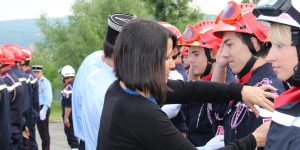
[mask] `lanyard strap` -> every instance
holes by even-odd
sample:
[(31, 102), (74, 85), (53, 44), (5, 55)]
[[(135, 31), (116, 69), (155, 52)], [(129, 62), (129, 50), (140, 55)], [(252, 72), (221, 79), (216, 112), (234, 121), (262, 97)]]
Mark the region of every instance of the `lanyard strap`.
[[(127, 89), (123, 89), (123, 91), (129, 94), (135, 95), (139, 95), (144, 96), (139, 93), (135, 91), (129, 90), (131, 89), (125, 88)], [(145, 98), (149, 99), (148, 100), (154, 103), (159, 106), (159, 104), (158, 104), (156, 99), (152, 96), (151, 95)]]

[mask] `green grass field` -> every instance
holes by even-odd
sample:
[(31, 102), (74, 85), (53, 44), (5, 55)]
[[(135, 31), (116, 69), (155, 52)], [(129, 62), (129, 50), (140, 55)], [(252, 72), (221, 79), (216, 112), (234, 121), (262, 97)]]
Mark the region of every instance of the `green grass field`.
[(59, 100), (53, 100), (51, 106), (50, 121), (57, 121), (62, 120), (62, 113), (61, 104)]

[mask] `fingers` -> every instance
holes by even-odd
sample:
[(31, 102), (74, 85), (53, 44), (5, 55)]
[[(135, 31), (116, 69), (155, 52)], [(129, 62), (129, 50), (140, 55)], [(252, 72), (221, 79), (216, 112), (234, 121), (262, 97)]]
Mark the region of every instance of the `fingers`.
[(278, 95), (274, 93), (264, 91), (264, 96), (268, 98), (275, 99)]
[(22, 135), (24, 138), (29, 139), (29, 135), (28, 134), (23, 132)]
[[(265, 103), (269, 106), (270, 106), (273, 112), (274, 109), (274, 103), (267, 99), (265, 99)], [(271, 111), (271, 110), (270, 109), (270, 111)]]
[(266, 98), (276, 98), (277, 96), (276, 94), (264, 91), (265, 90), (277, 90), (277, 89), (271, 86), (252, 87), (244, 86), (246, 88), (243, 88), (244, 92), (244, 94), (242, 90), (243, 99), (244, 103), (251, 109), (256, 116), (257, 117), (259, 116), (259, 112), (254, 106), (255, 104), (259, 106), (272, 112), (274, 111), (274, 104), (269, 100)]
[(269, 122), (264, 122), (263, 124), (268, 130), (271, 123), (271, 121), (267, 121)]
[(259, 87), (264, 90), (264, 91), (269, 90), (277, 91), (277, 89), (272, 86), (268, 85), (264, 85)]
[[(263, 91), (263, 94), (261, 98), (262, 98), (258, 104), (259, 105), (264, 108), (272, 112), (274, 111), (274, 104), (269, 100), (266, 98), (270, 98), (275, 99), (278, 95), (274, 93)], [(271, 86), (267, 85), (259, 87), (260, 89), (265, 90), (277, 90), (277, 89)]]
[(258, 119), (259, 115), (259, 111), (254, 107), (255, 106), (251, 104), (251, 105), (248, 106), (253, 112), (256, 116)]
[(65, 125), (68, 127), (70, 127), (70, 123), (69, 122), (65, 122)]
[(260, 106), (272, 112), (274, 111), (274, 104), (269, 100), (265, 98), (264, 99), (262, 103), (261, 105), (260, 103)]
[[(264, 96), (267, 98), (264, 98), (264, 102), (267, 104), (265, 106), (261, 106), (268, 110), (273, 112), (274, 110), (274, 102), (273, 104), (270, 100), (266, 99), (269, 98), (275, 99), (278, 95), (274, 93), (268, 92), (265, 91), (264, 94)], [(274, 87), (270, 86), (262, 86), (262, 89), (275, 89)]]

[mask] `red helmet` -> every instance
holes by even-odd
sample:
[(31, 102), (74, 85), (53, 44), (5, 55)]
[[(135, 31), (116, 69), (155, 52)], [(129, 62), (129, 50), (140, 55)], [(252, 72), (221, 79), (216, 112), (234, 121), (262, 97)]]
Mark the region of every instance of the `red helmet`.
[(222, 38), (222, 32), (227, 32), (227, 31), (231, 32), (235, 32), (253, 34), (257, 37), (260, 41), (265, 42), (267, 41), (267, 37), (269, 28), (259, 23), (256, 19), (252, 12), (255, 6), (254, 4), (248, 4), (246, 3), (242, 4), (238, 4), (234, 1), (230, 1), (227, 6), (218, 16), (216, 20), (217, 25), (214, 30), (214, 35), (218, 37)]
[(207, 20), (199, 22), (192, 26), (190, 25), (187, 26), (185, 31), (183, 35), (182, 45), (187, 46), (195, 46), (213, 49), (215, 51), (217, 51), (219, 48), (221, 44), (221, 39), (213, 35), (213, 31), (216, 25), (215, 26), (215, 21), (210, 20)]
[(178, 40), (177, 43), (179, 46), (181, 42), (180, 43), (181, 37), (182, 36), (180, 30), (174, 26), (169, 23), (165, 22), (159, 22), (159, 23), (170, 31), (176, 35)]
[(189, 47), (183, 46), (182, 46), (180, 50), (180, 55), (183, 56), (187, 56), (188, 55), (188, 51)]
[(3, 64), (7, 65), (10, 64), (15, 64), (15, 58), (13, 53), (5, 47), (1, 46), (0, 49), (0, 63)]
[(25, 61), (23, 59), (22, 52), (22, 48), (17, 45), (13, 44), (5, 44), (7, 45), (3, 45), (4, 49), (5, 49), (13, 53), (14, 55), (15, 60), (13, 61), (17, 62), (15, 61), (20, 62), (21, 62)]
[(32, 51), (31, 50), (26, 48), (22, 48), (22, 54), (23, 60), (28, 61), (32, 59)]

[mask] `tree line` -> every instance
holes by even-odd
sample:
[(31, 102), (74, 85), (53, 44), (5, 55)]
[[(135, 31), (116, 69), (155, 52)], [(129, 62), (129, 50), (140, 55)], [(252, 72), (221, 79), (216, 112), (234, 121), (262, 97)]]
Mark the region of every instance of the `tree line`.
[(186, 24), (190, 23), (194, 23), (202, 18), (201, 10), (197, 9), (188, 8), (188, 0), (92, 0), (88, 1), (84, 0), (76, 0), (71, 8), (73, 15), (68, 17), (68, 22), (57, 21), (54, 23), (49, 21), (49, 19), (46, 14), (43, 14), (38, 21), (38, 26), (44, 36), (43, 41), (35, 43), (36, 50), (34, 52), (33, 64), (40, 64), (44, 66), (44, 70), (45, 76), (51, 80), (54, 88), (59, 89), (62, 85), (60, 76), (58, 73), (58, 69), (68, 64), (72, 66), (77, 70), (84, 58), (94, 51), (102, 49), (102, 45), (107, 29), (107, 17), (113, 13), (126, 13), (131, 14), (145, 18), (155, 19), (161, 21), (166, 21), (178, 27), (182, 32), (184, 29)]
[[(57, 20), (56, 22), (50, 22), (46, 14), (43, 14), (38, 21), (38, 26), (44, 36), (43, 41), (35, 43), (36, 49), (34, 53), (33, 63), (43, 65), (45, 69), (44, 70), (45, 76), (50, 79), (55, 89), (61, 88), (62, 84), (60, 75), (58, 74), (58, 70), (65, 65), (71, 65), (77, 70), (84, 59), (87, 56), (91, 53), (97, 50), (101, 50), (103, 41), (104, 40), (107, 28), (107, 17), (113, 13), (127, 13), (146, 18), (169, 22), (177, 27), (182, 31), (184, 31), (186, 25), (195, 23), (201, 21), (203, 14), (199, 8), (195, 8), (189, 7), (188, 0), (88, 0), (76, 0), (71, 9), (73, 15), (69, 16), (67, 22)], [(249, 0), (243, 0), (242, 3), (249, 3)], [(259, 0), (251, 0), (255, 3)]]

